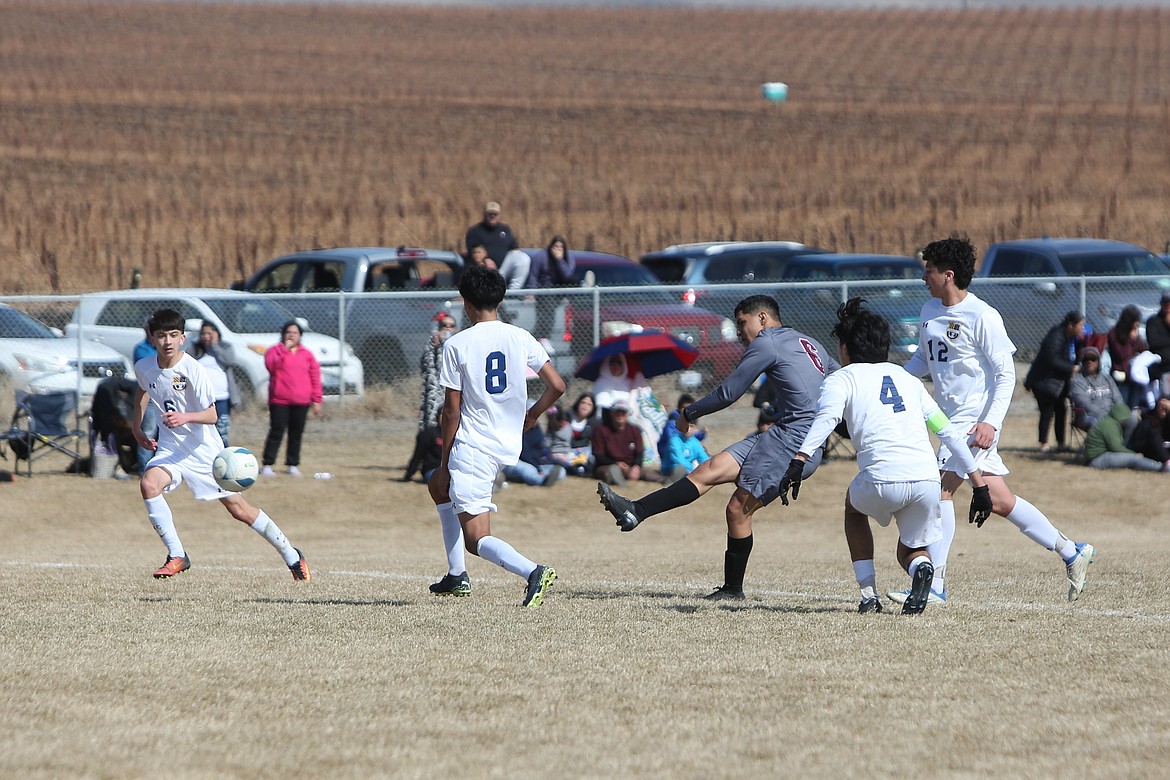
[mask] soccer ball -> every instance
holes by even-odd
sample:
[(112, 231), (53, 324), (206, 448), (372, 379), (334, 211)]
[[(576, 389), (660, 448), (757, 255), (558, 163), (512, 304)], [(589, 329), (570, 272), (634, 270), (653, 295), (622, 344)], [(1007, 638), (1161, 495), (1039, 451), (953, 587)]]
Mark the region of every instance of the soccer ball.
[(254, 484), (259, 475), (259, 465), (253, 453), (243, 447), (229, 447), (220, 452), (215, 458), (212, 465), (212, 472), (215, 482), (223, 489), (230, 492), (242, 492)]

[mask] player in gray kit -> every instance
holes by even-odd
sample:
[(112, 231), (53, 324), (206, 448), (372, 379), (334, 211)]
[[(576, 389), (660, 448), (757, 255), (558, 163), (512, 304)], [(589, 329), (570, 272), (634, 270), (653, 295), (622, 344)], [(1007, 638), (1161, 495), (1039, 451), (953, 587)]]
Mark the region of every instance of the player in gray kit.
[[(734, 482), (737, 486), (725, 510), (728, 532), (724, 584), (706, 598), (742, 600), (744, 575), (752, 547), (752, 515), (779, 495), (779, 482), (812, 424), (823, 378), (840, 367), (819, 342), (782, 324), (777, 303), (767, 295), (752, 295), (739, 302), (734, 312), (738, 336), (746, 349), (735, 371), (713, 392), (686, 407), (675, 423), (683, 435), (698, 418), (725, 408), (742, 396), (762, 373), (766, 375), (776, 397), (777, 423), (762, 433), (754, 433), (712, 457), (684, 478), (637, 501), (621, 497), (604, 483), (597, 484), (601, 503), (614, 517), (622, 531), (631, 531), (647, 518), (692, 502), (715, 486)], [(802, 476), (808, 478), (820, 463), (823, 449), (816, 449)]]

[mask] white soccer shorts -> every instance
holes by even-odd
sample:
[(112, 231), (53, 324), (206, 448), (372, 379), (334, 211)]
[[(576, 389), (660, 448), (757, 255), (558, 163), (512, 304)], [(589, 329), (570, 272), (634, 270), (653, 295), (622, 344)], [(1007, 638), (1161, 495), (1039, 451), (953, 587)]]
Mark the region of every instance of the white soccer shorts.
[(171, 483), (164, 489), (164, 493), (174, 492), (185, 480), (196, 499), (203, 501), (217, 500), (229, 497), (234, 494), (220, 488), (213, 478), (210, 464), (203, 464), (193, 461), (190, 455), (180, 455), (160, 450), (147, 462), (147, 469), (161, 467), (171, 475)]
[(900, 542), (910, 548), (922, 548), (941, 539), (943, 532), (939, 510), (940, 498), (940, 482), (936, 480), (876, 483), (870, 481), (867, 475), (859, 473), (850, 484), (848, 491), (849, 501), (854, 508), (872, 518), (883, 527), (889, 526), (891, 518), (896, 518)]
[(456, 438), (450, 453), (448, 465), (451, 479), (449, 494), (455, 513), (475, 515), (498, 510), (492, 499), (495, 477), (502, 464), (494, 457), (470, 446)]

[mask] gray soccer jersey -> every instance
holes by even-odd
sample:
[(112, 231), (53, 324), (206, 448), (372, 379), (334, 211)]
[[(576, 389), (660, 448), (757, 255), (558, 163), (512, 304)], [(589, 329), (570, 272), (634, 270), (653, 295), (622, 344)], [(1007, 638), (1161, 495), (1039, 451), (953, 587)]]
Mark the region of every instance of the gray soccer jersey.
[[(714, 391), (687, 407), (686, 414), (690, 421), (727, 407), (744, 394), (761, 374), (765, 374), (774, 392), (778, 415), (778, 423), (762, 434), (752, 434), (725, 450), (741, 465), (737, 483), (765, 506), (777, 497), (779, 482), (789, 462), (796, 453), (814, 419), (821, 385), (826, 375), (840, 369), (839, 365), (816, 340), (788, 327), (773, 327), (762, 330), (749, 345), (734, 372)], [(820, 461), (821, 452), (819, 448), (806, 467), (804, 477), (811, 476)]]

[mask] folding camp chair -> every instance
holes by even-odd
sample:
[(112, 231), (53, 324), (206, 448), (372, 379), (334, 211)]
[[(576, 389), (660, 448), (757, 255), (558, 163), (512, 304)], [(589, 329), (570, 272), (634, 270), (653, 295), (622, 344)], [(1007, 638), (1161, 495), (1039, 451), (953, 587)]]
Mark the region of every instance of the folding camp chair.
[(60, 453), (71, 459), (71, 465), (75, 466), (84, 457), (79, 449), (80, 442), (84, 440), (87, 434), (76, 426), (77, 393), (73, 391), (63, 391), (44, 394), (32, 394), (18, 389), (15, 394), (16, 408), (9, 431), (0, 433), (0, 441), (7, 441), (18, 460), (28, 460), (28, 477), (32, 476), (34, 462), (53, 452)]

